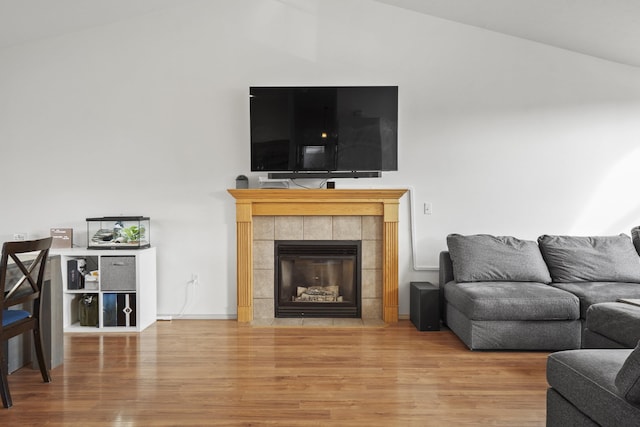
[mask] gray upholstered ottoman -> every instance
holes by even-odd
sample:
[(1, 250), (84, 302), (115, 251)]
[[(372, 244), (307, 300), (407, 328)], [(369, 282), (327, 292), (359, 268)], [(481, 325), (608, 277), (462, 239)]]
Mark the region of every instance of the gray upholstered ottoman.
[(590, 306), (586, 314), (586, 327), (584, 331), (582, 346), (584, 348), (634, 348), (640, 340), (640, 307), (630, 304), (618, 302), (610, 302), (608, 303), (599, 303)]

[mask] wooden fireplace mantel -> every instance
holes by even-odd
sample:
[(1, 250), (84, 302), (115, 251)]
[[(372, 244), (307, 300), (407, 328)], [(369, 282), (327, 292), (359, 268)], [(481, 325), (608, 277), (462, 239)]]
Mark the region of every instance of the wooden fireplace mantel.
[(315, 215), (340, 216), (345, 215), (368, 216), (380, 216), (383, 220), (383, 248), (382, 259), (383, 289), (382, 302), (383, 308), (382, 319), (388, 323), (398, 322), (398, 223), (399, 199), (408, 190), (404, 189), (229, 189), (229, 193), (236, 199), (237, 275), (237, 306), (239, 322), (249, 322), (253, 320), (253, 216), (308, 216)]

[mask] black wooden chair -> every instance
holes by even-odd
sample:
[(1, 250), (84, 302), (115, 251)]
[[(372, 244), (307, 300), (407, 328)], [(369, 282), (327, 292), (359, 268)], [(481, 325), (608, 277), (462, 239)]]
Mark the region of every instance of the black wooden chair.
[[(39, 239), (41, 240), (7, 242), (3, 243), (0, 264), (0, 336), (0, 344), (4, 347), (6, 342), (13, 337), (32, 330), (37, 358), (42, 377), (45, 383), (51, 381), (45, 358), (40, 330), (41, 292), (44, 281), (45, 269), (52, 238)], [(7, 379), (8, 363), (5, 357), (4, 351), (0, 351), (0, 391), (4, 408), (12, 407), (12, 402)]]

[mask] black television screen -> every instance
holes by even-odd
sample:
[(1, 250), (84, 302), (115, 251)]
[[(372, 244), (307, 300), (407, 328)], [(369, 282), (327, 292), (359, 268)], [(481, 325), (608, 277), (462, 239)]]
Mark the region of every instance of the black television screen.
[(398, 86), (354, 86), (348, 87), (250, 87), (251, 171), (306, 173), (313, 172), (338, 172), (397, 171), (397, 156)]

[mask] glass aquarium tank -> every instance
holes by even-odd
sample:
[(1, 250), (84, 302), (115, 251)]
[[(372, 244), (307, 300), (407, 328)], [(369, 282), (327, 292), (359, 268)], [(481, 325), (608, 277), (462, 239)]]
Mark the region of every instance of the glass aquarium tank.
[(114, 216), (110, 217), (87, 218), (87, 249), (140, 249), (150, 247), (150, 218), (141, 216)]

